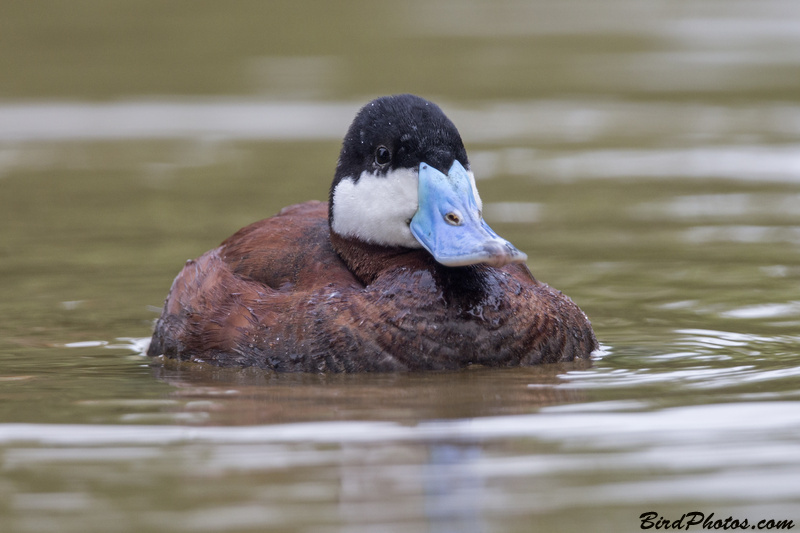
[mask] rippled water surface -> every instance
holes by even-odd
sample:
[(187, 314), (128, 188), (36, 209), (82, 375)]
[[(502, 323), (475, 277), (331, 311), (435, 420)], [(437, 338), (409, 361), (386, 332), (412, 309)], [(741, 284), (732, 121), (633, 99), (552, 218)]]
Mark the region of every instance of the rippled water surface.
[[(695, 510), (717, 519), (800, 520), (800, 4), (780, 1), (548, 2), (270, 3), (146, 2), (7, 3), (0, 14), (0, 320), (0, 528), (3, 532), (282, 531), (635, 531), (645, 511), (674, 520)], [(141, 355), (172, 279), (186, 259), (199, 256), (242, 226), (302, 200), (325, 199), (342, 136), (358, 107), (378, 94), (416, 92), (439, 103), (462, 131), (492, 227), (527, 253), (533, 274), (571, 296), (591, 318), (602, 347), (591, 362), (520, 369), (472, 369), (454, 373), (371, 375), (280, 375), (150, 360)]]

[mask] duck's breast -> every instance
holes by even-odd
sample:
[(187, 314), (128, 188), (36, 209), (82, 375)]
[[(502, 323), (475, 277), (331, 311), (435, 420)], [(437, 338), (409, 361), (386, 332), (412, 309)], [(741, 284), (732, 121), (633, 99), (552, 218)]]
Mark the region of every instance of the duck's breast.
[(255, 366), (282, 371), (375, 371), (452, 369), (474, 364), (510, 366), (569, 360), (587, 356), (597, 345), (587, 318), (566, 296), (534, 280), (525, 266), (448, 268), (438, 265), (422, 251), (397, 254), (384, 261), (379, 272), (366, 284), (354, 276), (332, 248), (327, 220), (327, 203), (311, 202), (287, 208), (275, 217), (248, 226), (196, 260), (188, 262), (173, 284), (148, 353), (229, 366)]

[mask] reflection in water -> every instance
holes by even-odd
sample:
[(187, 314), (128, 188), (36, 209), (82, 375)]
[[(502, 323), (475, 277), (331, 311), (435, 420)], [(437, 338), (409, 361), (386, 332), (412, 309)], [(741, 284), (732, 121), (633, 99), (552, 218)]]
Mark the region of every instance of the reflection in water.
[[(795, 384), (800, 374), (800, 365), (796, 365), (796, 355), (800, 349), (800, 337), (795, 335), (765, 336), (733, 332), (696, 329), (677, 330), (678, 337), (674, 341), (675, 350), (643, 355), (637, 368), (607, 368), (596, 371), (582, 371), (570, 372), (564, 377), (570, 386), (583, 389), (624, 388), (631, 391), (637, 388), (660, 387), (670, 395), (677, 391), (700, 391), (727, 390), (733, 398), (747, 398), (767, 387), (770, 392), (761, 397), (779, 399), (798, 399), (800, 394)], [(666, 397), (651, 398), (651, 405), (662, 405), (671, 401)], [(632, 392), (631, 397), (640, 397)]]
[(794, 145), (767, 148), (747, 146), (697, 146), (681, 149), (614, 149), (545, 154), (535, 150), (522, 153), (518, 150), (510, 153), (510, 163), (503, 159), (499, 160), (500, 168), (507, 172), (533, 175), (554, 179), (573, 180), (588, 179), (653, 178), (657, 179), (676, 178), (716, 178), (797, 183), (800, 179), (800, 146)]
[(730, 242), (741, 243), (779, 243), (800, 244), (800, 227), (733, 225), (724, 225), (720, 226), (696, 226), (686, 231), (685, 237), (688, 242), (697, 243)]
[(182, 401), (182, 411), (196, 416), (203, 411), (207, 417), (201, 423), (250, 424), (320, 420), (405, 420), (411, 422), (426, 419), (438, 419), (528, 413), (546, 405), (581, 401), (581, 394), (563, 386), (563, 372), (591, 367), (591, 361), (508, 369), (471, 369), (457, 372), (348, 375), (328, 374), (278, 374), (258, 369), (234, 369), (158, 358), (152, 366), (156, 377), (175, 387), (171, 397)]
[[(756, 106), (693, 103), (681, 105), (663, 101), (635, 102), (577, 99), (567, 100), (537, 100), (495, 101), (485, 100), (471, 106), (443, 100), (438, 102), (458, 126), (462, 137), (472, 142), (512, 144), (522, 141), (548, 146), (561, 143), (585, 143), (611, 139), (637, 142), (670, 139), (687, 143), (686, 149), (664, 149), (665, 157), (691, 156), (700, 161), (706, 153), (724, 158), (721, 164), (729, 167), (734, 162), (755, 160), (760, 154), (780, 156), (796, 165), (797, 158), (792, 158), (792, 146), (759, 146), (751, 141), (794, 138), (800, 133), (800, 106), (792, 103), (763, 103)], [(225, 140), (339, 140), (363, 100), (335, 102), (230, 98), (125, 101), (108, 103), (70, 102), (0, 103), (0, 141), (10, 142), (31, 141), (108, 140), (207, 138)], [(520, 159), (509, 169), (511, 173), (524, 172), (529, 159)], [(596, 157), (626, 155), (627, 151), (597, 152)], [(503, 152), (510, 155), (532, 153), (515, 148), (505, 148)], [(747, 144), (731, 145), (731, 140), (749, 136)], [(707, 152), (697, 149), (697, 144), (714, 143)], [(662, 151), (643, 151), (642, 156), (652, 158)], [(634, 156), (641, 152), (629, 151)]]
[[(273, 525), (339, 523), (376, 528), (402, 523), (413, 529), (427, 523), (435, 531), (483, 531), (484, 522), (509, 525), (528, 520), (529, 513), (591, 513), (596, 506), (641, 505), (673, 509), (688, 505), (717, 509), (722, 501), (763, 503), (786, 514), (800, 497), (797, 466), (786, 465), (787, 458), (796, 457), (800, 415), (794, 402), (742, 402), (635, 412), (584, 410), (580, 404), (545, 408), (539, 414), (438, 422), (430, 421), (411, 426), (381, 422), (336, 422), (236, 427), (1, 425), (0, 435), (6, 479), (17, 493), (9, 504), (16, 524), (30, 523), (25, 513), (35, 510), (44, 521), (60, 521), (60, 531), (80, 531), (82, 509), (91, 509), (106, 520), (128, 519), (131, 526), (192, 531), (236, 527), (263, 527), (264, 520)], [(45, 494), (32, 489), (32, 481), (44, 472), (71, 481), (72, 490)], [(209, 500), (200, 486), (211, 482), (216, 488)], [(201, 497), (182, 512), (180, 503)], [(107, 500), (108, 490), (126, 497)], [(314, 513), (301, 512), (308, 505), (314, 506)], [(193, 508), (204, 500), (204, 512)]]
[(638, 205), (631, 213), (642, 219), (665, 219), (675, 217), (690, 220), (726, 219), (739, 217), (753, 219), (758, 218), (800, 220), (800, 194), (732, 193), (728, 194), (714, 194), (679, 196), (663, 202), (649, 202)]
[[(743, 135), (800, 137), (800, 107), (784, 104), (766, 111), (731, 107), (695, 105), (678, 107), (660, 102), (631, 104), (583, 101), (524, 101), (512, 103), (483, 102), (479, 107), (466, 109), (440, 101), (458, 126), (463, 137), (473, 143), (496, 144), (524, 141), (537, 143), (541, 148), (476, 149), (473, 160), (478, 178), (509, 175), (562, 180), (639, 178), (716, 178), (796, 183), (800, 180), (800, 150), (797, 144), (730, 143), (730, 139)], [(219, 100), (189, 102), (178, 100), (107, 103), (45, 103), (0, 105), (0, 151), (0, 175), (14, 169), (57, 167), (76, 164), (73, 150), (62, 154), (55, 146), (43, 156), (41, 146), (24, 143), (35, 142), (166, 139), (192, 139), (200, 143), (181, 166), (209, 165), (230, 156), (225, 144), (234, 141), (339, 140), (360, 103), (284, 102), (279, 101)], [(581, 145), (609, 137), (630, 139), (646, 145), (636, 148), (541, 149), (564, 142)], [(650, 147), (645, 144), (662, 142), (665, 138), (679, 141), (682, 147)], [(534, 221), (537, 215), (525, 207), (524, 221)], [(522, 209), (509, 206), (508, 212)]]
[(770, 318), (800, 316), (800, 302), (794, 301), (787, 303), (762, 304), (742, 307), (721, 313), (721, 316), (726, 317), (750, 319)]
[[(487, 449), (492, 449), (492, 442), (514, 437), (526, 437), (543, 442), (560, 443), (575, 450), (606, 449), (622, 452), (640, 446), (656, 447), (670, 443), (693, 444), (719, 442), (742, 447), (776, 439), (793, 439), (800, 427), (800, 412), (793, 401), (772, 402), (740, 402), (624, 412), (616, 412), (617, 404), (606, 403), (600, 410), (594, 404), (572, 404), (544, 407), (534, 414), (485, 417), (470, 419), (421, 421), (412, 425), (381, 421), (334, 421), (242, 426), (211, 426), (207, 427), (126, 425), (0, 424), (0, 445), (11, 446), (32, 442), (48, 448), (16, 451), (8, 465), (16, 465), (16, 459), (43, 461), (51, 458), (66, 460), (72, 458), (103, 459), (103, 455), (93, 455), (81, 447), (102, 446), (164, 446), (185, 444), (229, 446), (272, 444), (282, 446), (294, 443), (314, 445), (388, 443), (450, 443), (482, 444)], [(254, 460), (251, 466), (270, 464), (270, 453), (258, 455), (219, 454), (219, 459), (241, 457), (240, 466)], [(535, 463), (531, 467), (544, 473), (563, 470), (567, 463)], [(478, 460), (473, 453), (458, 454), (466, 463)], [(121, 451), (109, 451), (108, 460), (118, 458)], [(651, 467), (667, 457), (652, 457)], [(314, 457), (300, 453), (297, 458), (313, 461)], [(230, 463), (217, 463), (214, 468), (226, 468)], [(510, 466), (506, 474), (513, 474), (515, 469)], [(79, 448), (84, 451), (69, 451), (69, 447)], [(494, 461), (487, 457), (481, 460)]]
[(325, 104), (321, 103), (257, 102), (242, 100), (204, 100), (193, 102), (184, 98), (171, 101), (139, 101), (108, 103), (34, 103), (8, 104), (0, 106), (0, 141), (13, 142), (25, 141), (118, 140), (210, 137), (220, 139), (308, 140), (340, 138), (358, 108), (358, 103)]
[(482, 519), (482, 509), (487, 496), (484, 486), (485, 481), (475, 468), (482, 455), (482, 447), (475, 445), (435, 444), (429, 448), (429, 461), (425, 466), (422, 476), (425, 483), (425, 513), (431, 524), (431, 531), (437, 533), (475, 533), (487, 530), (486, 524)]

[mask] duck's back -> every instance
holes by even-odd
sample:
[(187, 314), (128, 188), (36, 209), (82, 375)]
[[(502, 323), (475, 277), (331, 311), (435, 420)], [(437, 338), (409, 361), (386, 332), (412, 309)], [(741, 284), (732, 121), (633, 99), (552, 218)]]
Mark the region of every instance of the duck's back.
[(254, 366), (281, 371), (371, 371), (451, 369), (474, 364), (509, 366), (571, 360), (588, 356), (597, 345), (587, 318), (568, 297), (533, 279), (526, 267), (514, 264), (500, 269), (483, 266), (448, 268), (437, 264), (423, 251), (394, 252), (378, 259), (380, 266), (368, 279), (353, 274), (332, 248), (326, 203), (310, 202), (286, 208), (278, 215), (243, 228), (217, 248), (188, 263), (173, 283), (147, 353), (226, 366)]
[(252, 224), (242, 229), (224, 241), (219, 248), (221, 257), (231, 272), (237, 276), (260, 282), (275, 290), (284, 291), (309, 291), (326, 284), (345, 285), (360, 285), (331, 247), (328, 222), (328, 203), (316, 201), (310, 201), (284, 208), (275, 216)]

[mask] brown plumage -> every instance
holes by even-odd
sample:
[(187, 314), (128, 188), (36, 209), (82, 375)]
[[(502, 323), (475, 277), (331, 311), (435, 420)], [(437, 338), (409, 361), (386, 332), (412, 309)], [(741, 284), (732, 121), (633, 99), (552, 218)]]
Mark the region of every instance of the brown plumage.
[(598, 345), (587, 317), (569, 298), (535, 279), (523, 262), (526, 256), (496, 234), (481, 220), (480, 205), (464, 147), (455, 127), (435, 105), (410, 95), (380, 98), (361, 109), (345, 138), (330, 195), (330, 203), (309, 202), (288, 207), (275, 216), (243, 228), (219, 246), (186, 265), (174, 281), (147, 353), (223, 366), (253, 366), (283, 372), (347, 372), (456, 369), (470, 365), (519, 366), (586, 358)]
[[(339, 372), (454, 369), (476, 364), (495, 366), (528, 365), (584, 358), (598, 346), (588, 320), (570, 298), (534, 279), (525, 265), (513, 264), (499, 269), (480, 265), (451, 268), (437, 264), (426, 251), (372, 246), (330, 237), (327, 203), (309, 202), (286, 208), (276, 216), (248, 226), (196, 260), (188, 262), (174, 282), (147, 353), (226, 366), (254, 366), (278, 371)], [(332, 240), (343, 257), (337, 256)]]

